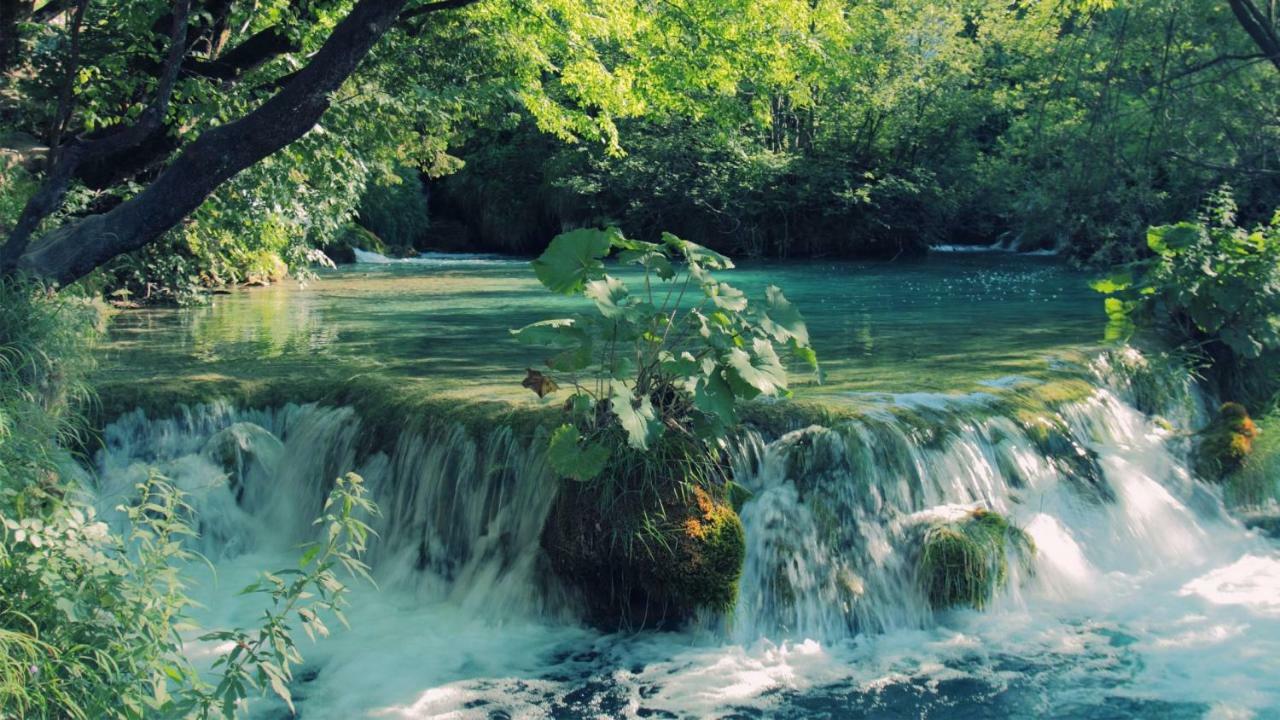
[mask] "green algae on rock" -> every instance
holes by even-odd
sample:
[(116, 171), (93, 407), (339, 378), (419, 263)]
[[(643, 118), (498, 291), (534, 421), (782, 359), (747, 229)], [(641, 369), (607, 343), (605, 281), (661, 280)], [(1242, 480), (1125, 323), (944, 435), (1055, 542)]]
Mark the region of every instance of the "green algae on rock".
[(1221, 481), (1241, 469), (1253, 448), (1254, 440), (1259, 434), (1258, 428), (1243, 405), (1233, 402), (1227, 402), (1220, 407), (1217, 415), (1205, 429), (1201, 431), (1196, 456), (1196, 471), (1206, 480)]
[(931, 607), (938, 610), (961, 606), (983, 609), (1008, 582), (1010, 555), (1025, 562), (1035, 551), (1034, 544), (1026, 533), (1010, 524), (1005, 516), (979, 507), (959, 519), (936, 521), (926, 525), (920, 538), (919, 577)]

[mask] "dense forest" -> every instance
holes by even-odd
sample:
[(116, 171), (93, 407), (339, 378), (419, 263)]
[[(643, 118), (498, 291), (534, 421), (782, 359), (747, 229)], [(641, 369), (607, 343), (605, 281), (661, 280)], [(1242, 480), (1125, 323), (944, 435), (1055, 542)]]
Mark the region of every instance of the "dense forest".
[[(997, 242), (1022, 250), (1055, 249), (1079, 261), (1103, 264), (1142, 255), (1145, 227), (1190, 218), (1211, 191), (1230, 186), (1245, 224), (1269, 219), (1277, 197), (1279, 80), (1274, 10), (1251, 2), (1071, 2), (479, 3), (447, 2), (379, 10), (389, 25), (380, 41), (335, 33), (350, 2), (231, 2), (155, 3), (8, 2), (3, 22), (7, 92), (2, 111), (10, 149), (3, 194), (11, 264), (31, 237), (67, 224), (145, 214), (147, 238), (101, 252), (100, 284), (147, 297), (186, 297), (197, 287), (266, 278), (314, 262), (313, 249), (373, 242), (362, 229), (396, 250), (475, 249), (533, 253), (566, 227), (611, 223), (640, 238), (668, 229), (742, 256), (913, 256), (936, 244)], [(252, 152), (230, 159), (226, 126), (262, 135)], [(162, 221), (148, 206), (174, 207)], [(310, 87), (293, 83), (305, 70)]]
[(1261, 0), (0, 0), (0, 718), (763, 717), (1263, 718), (1280, 714), (1280, 227), (1280, 3)]

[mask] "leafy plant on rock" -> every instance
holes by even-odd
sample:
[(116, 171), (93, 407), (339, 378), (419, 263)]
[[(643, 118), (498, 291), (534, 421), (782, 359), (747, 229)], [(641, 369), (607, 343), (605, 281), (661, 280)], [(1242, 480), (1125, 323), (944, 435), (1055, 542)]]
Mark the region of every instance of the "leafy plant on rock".
[[(778, 349), (789, 350), (793, 357), (818, 371), (817, 359), (801, 314), (775, 285), (767, 288), (764, 306), (752, 305), (742, 291), (715, 278), (710, 271), (734, 268), (730, 258), (665, 232), (660, 243), (632, 240), (613, 227), (607, 230), (581, 229), (559, 235), (532, 265), (541, 283), (554, 293), (581, 296), (593, 302), (596, 313), (541, 321), (512, 332), (520, 342), (546, 350), (546, 372), (530, 369), (524, 384), (543, 397), (564, 387), (573, 389), (564, 406), (571, 418), (551, 436), (548, 459), (561, 476), (588, 482), (601, 473), (614, 450), (604, 439), (619, 429), (627, 446), (641, 451), (653, 448), (667, 434), (681, 434), (707, 441), (720, 441), (737, 422), (737, 401), (788, 395), (787, 373)], [(639, 289), (634, 292), (620, 277), (606, 273), (605, 259), (613, 253), (619, 265), (640, 268)]]
[(1239, 227), (1235, 220), (1235, 205), (1227, 189), (1212, 196), (1208, 209), (1197, 221), (1150, 228), (1146, 239), (1153, 256), (1130, 264), (1092, 286), (1107, 295), (1108, 337), (1119, 340), (1143, 329), (1152, 330), (1205, 362), (1222, 395), (1257, 405), (1269, 405), (1276, 390), (1275, 379), (1276, 360), (1280, 355), (1280, 212), (1267, 224), (1249, 228)]
[[(617, 230), (581, 229), (559, 235), (532, 265), (540, 281), (552, 292), (590, 299), (597, 312), (543, 321), (512, 332), (520, 342), (545, 350), (545, 372), (530, 368), (524, 384), (543, 398), (565, 387), (570, 392), (562, 407), (569, 418), (551, 433), (546, 457), (556, 476), (581, 481), (563, 486), (541, 540), (558, 572), (582, 586), (591, 619), (604, 626), (676, 623), (700, 608), (723, 612), (733, 607), (746, 548), (742, 525), (730, 502), (731, 475), (723, 453), (725, 438), (738, 422), (737, 401), (787, 394), (787, 375), (778, 348), (817, 370), (817, 360), (801, 315), (777, 287), (768, 287), (764, 304), (752, 305), (743, 292), (715, 278), (711, 271), (732, 269), (728, 257), (666, 233), (659, 244), (628, 239)], [(636, 267), (639, 277), (629, 283), (606, 271), (605, 260), (613, 255), (621, 268)]]

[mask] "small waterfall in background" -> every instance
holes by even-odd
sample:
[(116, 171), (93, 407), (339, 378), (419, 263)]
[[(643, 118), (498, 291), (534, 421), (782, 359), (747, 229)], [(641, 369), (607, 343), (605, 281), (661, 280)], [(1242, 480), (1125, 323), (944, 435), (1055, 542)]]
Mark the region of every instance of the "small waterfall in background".
[[(100, 507), (112, 508), (154, 468), (189, 493), (198, 511), (201, 549), (215, 568), (198, 586), (206, 624), (251, 623), (257, 607), (234, 593), (258, 571), (291, 564), (334, 478), (350, 470), (362, 474), (382, 511), (369, 559), (382, 589), (356, 589), (349, 630), (303, 651), (309, 668), (297, 693), (301, 717), (485, 717), (491, 707), (501, 716), (706, 715), (744, 710), (799, 716), (902, 706), (905, 718), (962, 705), (1004, 714), (1109, 717), (1266, 717), (1280, 710), (1280, 565), (1275, 546), (1228, 517), (1215, 490), (1195, 480), (1187, 469), (1185, 432), (1203, 417), (1203, 404), (1185, 375), (1142, 366), (1147, 360), (1130, 351), (1097, 359), (1093, 392), (1052, 412), (1012, 412), (996, 395), (884, 397), (882, 406), (830, 427), (801, 427), (775, 438), (747, 432), (733, 454), (737, 481), (752, 493), (741, 509), (749, 547), (733, 616), (709, 619), (686, 632), (604, 637), (577, 625), (575, 604), (542, 567), (538, 538), (557, 487), (538, 453), (506, 427), (478, 436), (448, 423), (398, 436), (389, 452), (369, 450), (368, 431), (352, 410), (305, 404), (247, 411), (219, 403), (184, 409), (169, 419), (130, 413), (109, 426), (97, 462)], [(1029, 536), (1037, 549), (1030, 563), (1010, 562), (1010, 584), (985, 611), (931, 609), (917, 569), (920, 527), (977, 510), (998, 511)]]

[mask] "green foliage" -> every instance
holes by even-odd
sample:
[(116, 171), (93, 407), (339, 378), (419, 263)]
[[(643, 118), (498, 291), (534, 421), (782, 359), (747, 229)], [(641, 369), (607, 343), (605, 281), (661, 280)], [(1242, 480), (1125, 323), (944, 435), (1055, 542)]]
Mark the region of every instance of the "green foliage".
[(242, 590), (240, 594), (263, 594), (271, 600), (258, 628), (217, 631), (201, 635), (201, 640), (233, 643), (233, 648), (212, 664), (219, 680), (213, 688), (199, 686), (184, 695), (179, 704), (180, 712), (193, 712), (199, 717), (234, 717), (237, 703), (252, 691), (274, 693), (295, 712), (288, 684), (293, 678), (293, 667), (302, 662), (290, 625), (296, 615), (310, 640), (330, 634), (322, 613), (332, 614), (346, 627), (347, 622), (343, 612), (347, 587), (338, 577), (337, 569), (372, 582), (367, 566), (360, 559), (371, 531), (362, 518), (377, 514), (377, 508), (368, 498), (362, 478), (352, 472), (337, 479), (315, 523), (323, 540), (306, 545), (297, 567), (263, 573), (259, 580)]
[[(417, 172), (400, 167), (397, 172), (369, 184), (361, 198), (358, 213), (360, 223), (384, 243), (406, 254), (415, 249), (427, 249), (421, 246), (430, 223), (424, 186)], [(361, 245), (362, 250), (379, 251), (374, 248)]]
[(142, 718), (167, 710), (169, 682), (190, 682), (195, 676), (180, 654), (181, 643), (174, 630), (189, 602), (178, 569), (193, 557), (182, 545), (182, 538), (193, 534), (188, 519), (190, 510), (178, 490), (154, 476), (140, 487), (138, 500), (124, 509), (132, 525), (127, 539), (114, 535), (88, 508), (48, 494), (44, 489), (4, 490), (0, 501), (3, 541), (0, 545), (0, 638), (4, 638), (0, 677), (22, 679), (0, 687), (4, 707), (27, 717)]
[(990, 511), (978, 510), (957, 521), (937, 523), (927, 528), (923, 536), (919, 564), (919, 575), (931, 606), (939, 610), (961, 605), (982, 609), (990, 602), (996, 592), (1007, 583), (1009, 572), (1009, 556), (1011, 552), (1025, 560), (1034, 552), (1034, 546), (1029, 536), (1009, 523), (1003, 516)]
[(299, 566), (267, 574), (247, 592), (262, 592), (272, 599), (260, 628), (209, 633), (203, 638), (232, 640), (236, 648), (215, 662), (215, 685), (208, 685), (184, 657), (182, 634), (194, 630), (185, 616), (190, 604), (183, 568), (196, 557), (184, 543), (195, 534), (193, 511), (182, 492), (154, 473), (137, 487), (136, 495), (119, 508), (128, 526), (122, 535), (111, 530), (84, 499), (67, 446), (84, 444), (82, 413), (90, 396), (82, 379), (89, 366), (88, 349), (99, 328), (97, 307), (68, 293), (54, 294), (39, 285), (14, 277), (0, 279), (0, 708), (19, 717), (81, 718), (234, 717), (237, 703), (251, 691), (271, 690), (289, 702), (287, 683), (299, 656), (289, 625), (297, 618), (310, 637), (327, 634), (322, 612), (342, 617), (345, 588), (336, 571), (368, 577), (360, 558), (370, 531), (361, 518), (376, 512), (359, 478), (351, 474), (337, 480), (318, 522), (322, 540), (306, 549)]
[(1130, 335), (1137, 329), (1153, 329), (1175, 344), (1207, 359), (1223, 394), (1265, 406), (1275, 391), (1276, 358), (1280, 356), (1280, 213), (1268, 224), (1243, 229), (1235, 223), (1236, 208), (1228, 189), (1216, 194), (1200, 221), (1150, 228), (1146, 240), (1153, 257), (1132, 263), (1107, 278), (1094, 283), (1095, 290), (1107, 294), (1108, 336), (1119, 339)]
[(0, 487), (17, 488), (37, 482), (53, 482), (68, 459), (64, 448), (77, 445), (87, 437), (79, 413), (93, 398), (84, 378), (91, 366), (90, 345), (101, 329), (99, 307), (70, 293), (55, 294), (41, 285), (16, 277), (0, 278)]
[[(581, 296), (593, 302), (597, 313), (539, 322), (512, 332), (518, 341), (544, 349), (547, 367), (562, 378), (555, 385), (574, 389), (565, 404), (573, 426), (582, 430), (582, 444), (568, 442), (569, 430), (555, 433), (553, 467), (576, 467), (575, 477), (589, 480), (607, 446), (600, 444), (599, 435), (620, 427), (629, 447), (643, 451), (666, 432), (693, 433), (705, 440), (718, 441), (737, 421), (734, 405), (739, 400), (787, 394), (786, 371), (774, 347), (784, 347), (817, 371), (817, 361), (799, 312), (775, 286), (768, 289), (764, 305), (749, 306), (747, 298), (734, 287), (715, 278), (710, 271), (734, 267), (726, 256), (666, 233), (661, 244), (626, 239), (619, 231), (581, 229), (557, 236), (533, 265), (540, 280), (551, 292)], [(640, 267), (642, 287), (634, 293), (624, 280), (605, 272), (604, 259), (614, 250), (620, 264)], [(575, 446), (583, 456), (572, 454)]]

